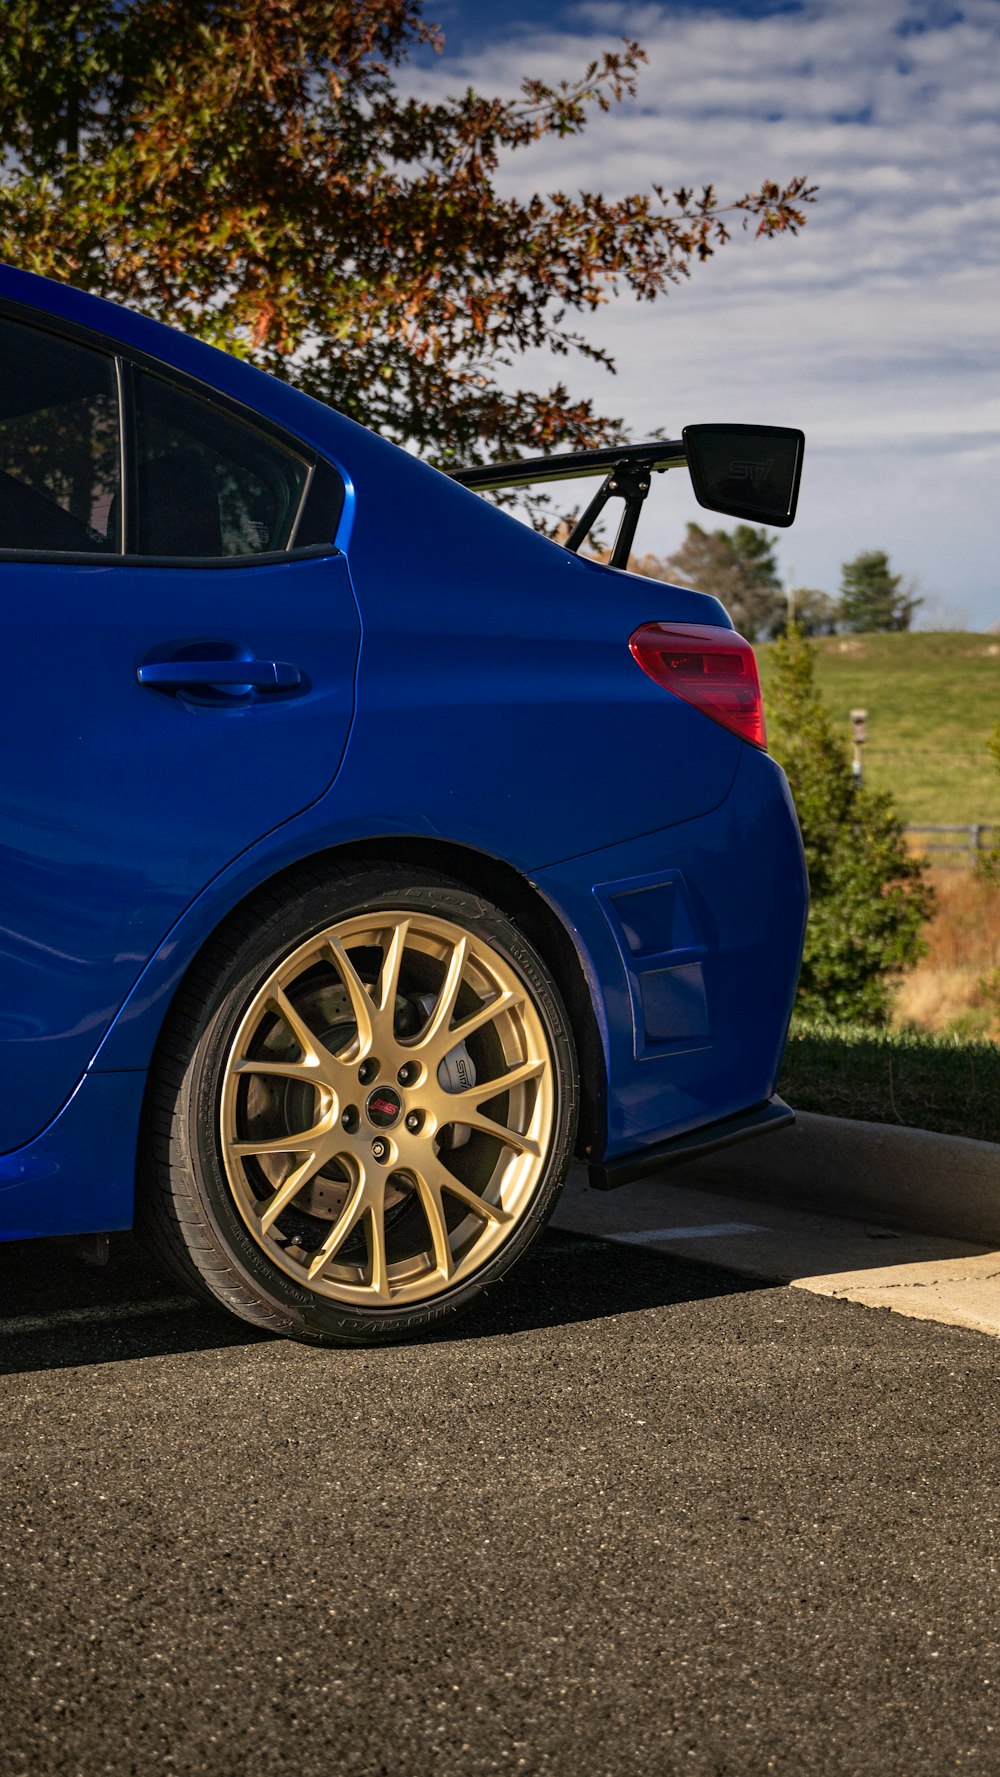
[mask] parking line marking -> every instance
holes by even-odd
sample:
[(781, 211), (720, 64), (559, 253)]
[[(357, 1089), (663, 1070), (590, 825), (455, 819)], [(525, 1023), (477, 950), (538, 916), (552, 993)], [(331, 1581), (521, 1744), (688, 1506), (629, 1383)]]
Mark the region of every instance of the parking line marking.
[(639, 1243), (650, 1240), (690, 1240), (751, 1233), (760, 1233), (770, 1231), (758, 1225), (741, 1223), (719, 1223), (710, 1225), (687, 1227), (671, 1227), (656, 1229), (647, 1229), (607, 1235), (606, 1239), (619, 1243)]
[(12, 1335), (47, 1331), (70, 1325), (99, 1325), (146, 1316), (196, 1308), (202, 1305), (189, 1296), (177, 1297), (84, 1308), (54, 1310), (46, 1315), (23, 1315), (0, 1320), (0, 1335)]

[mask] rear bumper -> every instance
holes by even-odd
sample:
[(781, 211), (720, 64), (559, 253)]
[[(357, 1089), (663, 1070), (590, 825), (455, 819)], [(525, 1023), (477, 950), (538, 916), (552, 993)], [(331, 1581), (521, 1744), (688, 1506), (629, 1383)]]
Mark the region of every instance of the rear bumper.
[(580, 1157), (599, 1171), (651, 1151), (650, 1171), (676, 1152), (679, 1139), (748, 1116), (748, 1107), (767, 1107), (774, 1097), (797, 984), (808, 903), (808, 888), (799, 828), (784, 775), (770, 758), (747, 745), (729, 796), (710, 814), (644, 835), (628, 843), (561, 862), (535, 873), (534, 879), (572, 934), (589, 981), (604, 1054), (587, 1071), (585, 1099), (591, 1108), (590, 1127), (581, 1130)]
[(590, 1183), (595, 1189), (610, 1190), (670, 1166), (697, 1158), (760, 1134), (789, 1125), (795, 1121), (795, 1112), (776, 1094), (764, 1104), (662, 1142), (589, 1168)]

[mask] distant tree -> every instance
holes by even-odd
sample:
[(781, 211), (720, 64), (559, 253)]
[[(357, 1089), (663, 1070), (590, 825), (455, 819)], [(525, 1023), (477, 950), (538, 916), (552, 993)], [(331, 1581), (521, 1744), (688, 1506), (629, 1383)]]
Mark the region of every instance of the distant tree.
[[(780, 592), (782, 587), (775, 550), (778, 538), (764, 529), (741, 523), (736, 526), (729, 539), (735, 555), (746, 564), (758, 584), (765, 585), (774, 592)], [(720, 530), (717, 535), (726, 536), (726, 532)]]
[(0, 259), (118, 300), (257, 363), (444, 466), (567, 445), (592, 446), (621, 438), (621, 424), (565, 387), (517, 389), (509, 370), (521, 353), (539, 348), (612, 366), (606, 352), (576, 331), (575, 316), (594, 314), (617, 291), (651, 301), (726, 243), (732, 223), (752, 223), (758, 236), (798, 231), (814, 193), (800, 177), (725, 197), (679, 185), (617, 196), (570, 191), (552, 162), (550, 194), (509, 189), (510, 157), (582, 132), (592, 115), (632, 95), (643, 51), (631, 40), (555, 86), (529, 77), (515, 93), (421, 98), (398, 72), (416, 50), (441, 43), (419, 0), (64, 0), (7, 0), (0, 21)]
[(841, 578), (841, 620), (843, 628), (853, 633), (905, 631), (910, 628), (913, 616), (922, 601), (914, 595), (912, 584), (904, 582), (903, 575), (890, 572), (888, 553), (875, 550), (861, 553), (843, 566)]
[(680, 549), (660, 565), (656, 577), (691, 585), (698, 590), (716, 596), (725, 605), (737, 629), (751, 641), (765, 639), (779, 632), (785, 617), (785, 604), (774, 551), (776, 539), (765, 530), (741, 524), (731, 533), (722, 528), (708, 532), (696, 523), (688, 522), (686, 538)]
[(888, 1017), (895, 982), (926, 950), (920, 932), (935, 901), (922, 861), (908, 856), (894, 805), (888, 793), (855, 786), (846, 752), (814, 682), (814, 650), (794, 623), (774, 644), (767, 716), (770, 751), (786, 771), (798, 811), (810, 880), (811, 906), (797, 1005), (805, 1015), (845, 1022), (883, 1023)]
[(807, 637), (828, 636), (836, 634), (841, 615), (840, 602), (823, 591), (815, 588), (790, 588), (786, 594), (786, 602), (789, 614), (798, 625), (802, 633)]

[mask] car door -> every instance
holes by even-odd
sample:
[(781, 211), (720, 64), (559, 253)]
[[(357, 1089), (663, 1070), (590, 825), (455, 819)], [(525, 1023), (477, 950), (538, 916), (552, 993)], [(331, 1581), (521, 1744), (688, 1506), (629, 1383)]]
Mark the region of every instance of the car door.
[[(321, 796), (337, 773), (351, 721), (359, 623), (345, 560), (332, 546), (337, 503), (332, 472), (288, 440), (198, 388), (121, 360), (114, 351), (18, 316), (0, 314), (0, 610), (3, 629), (2, 748), (0, 752), (0, 1152), (21, 1146), (46, 1125), (70, 1094), (137, 975), (185, 907), (238, 853)], [(331, 542), (299, 547), (318, 528)], [(313, 497), (320, 488), (327, 505), (327, 525)]]

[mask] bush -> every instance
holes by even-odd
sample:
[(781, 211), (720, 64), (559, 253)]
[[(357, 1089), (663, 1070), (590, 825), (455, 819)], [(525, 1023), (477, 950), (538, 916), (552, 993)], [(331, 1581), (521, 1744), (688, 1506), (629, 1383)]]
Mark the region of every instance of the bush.
[(814, 651), (795, 624), (773, 645), (768, 723), (771, 752), (786, 771), (799, 815), (811, 888), (811, 907), (797, 1005), (800, 1014), (837, 1022), (886, 1023), (896, 981), (925, 951), (920, 929), (933, 911), (934, 899), (923, 862), (908, 856), (892, 797), (855, 784), (848, 758), (814, 683)]

